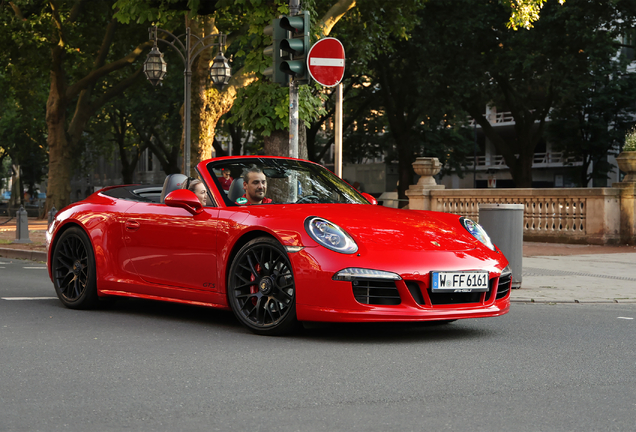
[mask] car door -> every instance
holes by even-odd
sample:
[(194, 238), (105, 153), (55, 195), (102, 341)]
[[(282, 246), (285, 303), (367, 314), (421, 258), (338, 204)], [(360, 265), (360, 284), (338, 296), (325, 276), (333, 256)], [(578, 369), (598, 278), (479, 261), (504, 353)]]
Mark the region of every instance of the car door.
[(184, 209), (153, 203), (137, 203), (125, 212), (123, 220), (124, 241), (129, 259), (140, 277), (150, 283), (197, 290), (216, 291), (218, 285), (216, 280), (217, 238), (217, 226), (218, 208), (206, 207), (202, 213), (194, 216)]

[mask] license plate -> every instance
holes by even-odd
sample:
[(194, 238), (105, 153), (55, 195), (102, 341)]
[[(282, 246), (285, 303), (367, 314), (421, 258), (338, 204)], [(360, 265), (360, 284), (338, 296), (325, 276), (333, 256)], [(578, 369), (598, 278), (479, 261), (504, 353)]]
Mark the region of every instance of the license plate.
[(432, 282), (431, 284), (433, 292), (488, 292), (488, 279), (489, 273), (485, 271), (478, 272), (464, 271), (458, 272), (432, 272)]

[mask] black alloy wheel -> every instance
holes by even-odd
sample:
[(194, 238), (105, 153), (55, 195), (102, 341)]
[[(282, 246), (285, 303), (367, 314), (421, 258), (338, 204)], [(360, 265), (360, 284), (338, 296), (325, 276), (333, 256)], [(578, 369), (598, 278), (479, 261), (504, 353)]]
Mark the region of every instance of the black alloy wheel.
[(65, 306), (75, 309), (87, 309), (95, 307), (98, 301), (96, 286), (96, 269), (93, 251), (90, 240), (84, 231), (78, 227), (71, 227), (62, 233), (55, 245), (51, 263), (54, 285), (58, 297)]
[(297, 327), (295, 300), (295, 284), (290, 262), (286, 251), (276, 240), (265, 237), (260, 237), (252, 240), (243, 246), (236, 255), (230, 269), (228, 280), (228, 299), (234, 313), (241, 323), (257, 334), (266, 335), (280, 335), (289, 333)]

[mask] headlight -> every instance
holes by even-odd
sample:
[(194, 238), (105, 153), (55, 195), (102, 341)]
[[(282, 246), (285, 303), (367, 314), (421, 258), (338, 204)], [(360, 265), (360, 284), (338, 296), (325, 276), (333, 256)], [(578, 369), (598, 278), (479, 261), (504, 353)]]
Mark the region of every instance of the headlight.
[(473, 221), (467, 218), (461, 217), (460, 222), (465, 229), (472, 235), (476, 238), (491, 250), (495, 251), (495, 248), (488, 235), (484, 229), (480, 225)]
[(321, 218), (312, 216), (305, 219), (305, 228), (308, 234), (319, 244), (329, 249), (340, 253), (349, 254), (356, 253), (358, 249), (357, 245), (353, 239), (341, 228), (329, 221)]

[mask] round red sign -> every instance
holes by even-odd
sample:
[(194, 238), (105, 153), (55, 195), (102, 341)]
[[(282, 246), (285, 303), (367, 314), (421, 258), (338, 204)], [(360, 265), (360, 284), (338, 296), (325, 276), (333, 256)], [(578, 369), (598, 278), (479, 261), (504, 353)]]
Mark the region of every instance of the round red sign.
[(323, 38), (314, 44), (309, 51), (307, 58), (307, 66), (311, 76), (315, 81), (324, 86), (332, 87), (338, 84), (343, 78), (345, 66), (345, 55), (344, 48), (341, 42), (334, 38)]

